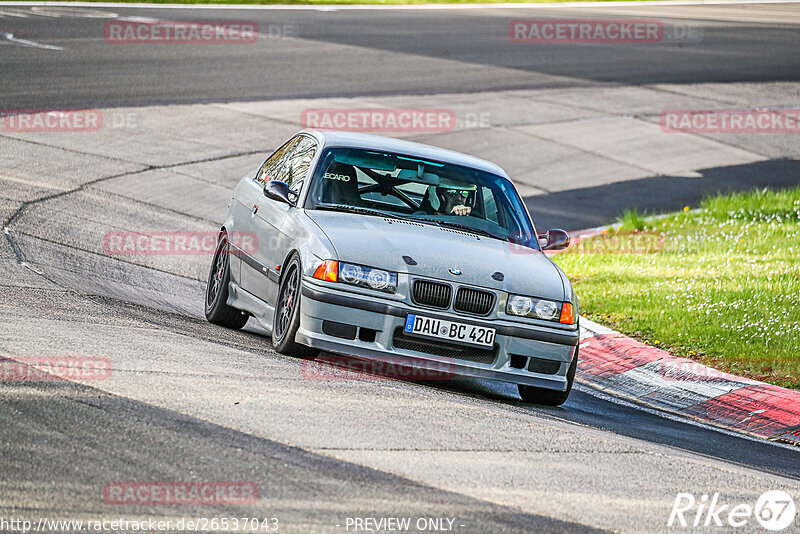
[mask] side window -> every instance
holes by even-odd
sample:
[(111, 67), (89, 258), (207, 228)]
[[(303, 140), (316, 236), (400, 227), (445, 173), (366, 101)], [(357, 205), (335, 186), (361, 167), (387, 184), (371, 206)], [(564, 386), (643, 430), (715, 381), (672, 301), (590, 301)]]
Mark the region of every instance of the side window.
[(270, 180), (281, 180), (280, 174), (288, 156), (293, 148), (300, 140), (300, 138), (293, 138), (287, 142), (275, 152), (266, 160), (257, 174), (255, 180), (263, 186)]
[(315, 141), (309, 137), (301, 136), (297, 144), (292, 149), (290, 154), (288, 154), (281, 179), (286, 182), (298, 196), (306, 179), (310, 168), (311, 163), (316, 153), (317, 146)]
[(481, 191), (483, 199), (483, 203), (486, 219), (497, 224), (499, 224), (498, 210), (496, 200), (493, 193), (489, 187), (482, 187)]

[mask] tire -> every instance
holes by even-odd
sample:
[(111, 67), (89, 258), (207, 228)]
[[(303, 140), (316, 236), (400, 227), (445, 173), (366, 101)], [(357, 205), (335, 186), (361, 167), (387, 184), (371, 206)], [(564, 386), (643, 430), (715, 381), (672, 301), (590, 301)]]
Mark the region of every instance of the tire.
[(272, 333), (272, 342), (276, 351), (282, 354), (301, 357), (312, 357), (318, 354), (318, 350), (300, 344), (295, 341), (295, 336), (299, 327), (300, 317), (302, 274), (302, 269), (299, 257), (295, 254), (288, 262), (281, 280), (274, 317)]
[(578, 355), (578, 348), (576, 347), (572, 362), (567, 373), (567, 389), (563, 392), (519, 384), (518, 387), (521, 398), (524, 402), (551, 406), (561, 406), (567, 399), (571, 391), (577, 367)]
[(237, 309), (227, 305), (229, 290), (230, 275), (229, 246), (227, 235), (223, 233), (220, 237), (218, 243), (212, 263), (207, 284), (205, 303), (205, 315), (208, 321), (214, 324), (233, 329), (241, 329), (248, 321), (249, 315)]

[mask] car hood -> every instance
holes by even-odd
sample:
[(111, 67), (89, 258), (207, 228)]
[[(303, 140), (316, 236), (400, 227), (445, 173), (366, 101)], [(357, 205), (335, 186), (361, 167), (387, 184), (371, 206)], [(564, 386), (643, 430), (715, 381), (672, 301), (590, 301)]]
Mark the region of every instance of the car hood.
[[(394, 219), (330, 211), (308, 210), (307, 214), (323, 231), (336, 249), (339, 260), (405, 273), (507, 291), (513, 293), (563, 301), (565, 293), (563, 282), (557, 268), (542, 252), (495, 239), (430, 225)], [(491, 278), (496, 271), (503, 274), (502, 282)], [(417, 265), (408, 265), (402, 256), (413, 258)], [(449, 272), (450, 268), (460, 270), (462, 274), (454, 275)]]

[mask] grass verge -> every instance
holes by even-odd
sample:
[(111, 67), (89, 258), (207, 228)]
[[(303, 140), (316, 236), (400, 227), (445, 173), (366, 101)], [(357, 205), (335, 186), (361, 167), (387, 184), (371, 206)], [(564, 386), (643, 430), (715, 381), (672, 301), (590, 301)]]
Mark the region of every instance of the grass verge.
[(572, 279), (580, 300), (582, 314), (633, 337), (721, 370), (800, 390), (800, 188), (776, 192), (764, 191), (718, 196), (705, 199), (699, 210), (682, 212), (655, 220), (644, 219), (636, 212), (625, 213), (619, 228), (582, 242), (553, 258)]

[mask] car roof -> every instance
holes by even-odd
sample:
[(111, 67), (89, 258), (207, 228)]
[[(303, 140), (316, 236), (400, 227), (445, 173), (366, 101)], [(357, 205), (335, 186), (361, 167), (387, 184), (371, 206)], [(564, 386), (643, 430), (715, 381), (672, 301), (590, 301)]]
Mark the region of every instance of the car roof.
[(353, 132), (325, 130), (304, 130), (303, 133), (313, 136), (318, 139), (323, 148), (342, 147), (385, 151), (432, 160), (438, 162), (447, 163), (469, 167), (495, 174), (510, 180), (504, 170), (494, 163), (472, 156), (457, 152), (424, 144), (398, 139), (375, 135)]

